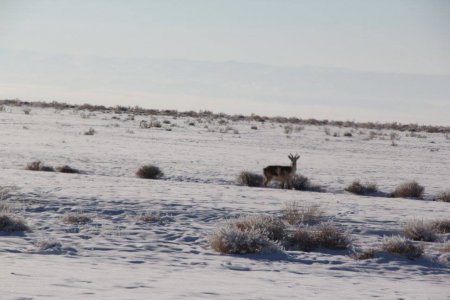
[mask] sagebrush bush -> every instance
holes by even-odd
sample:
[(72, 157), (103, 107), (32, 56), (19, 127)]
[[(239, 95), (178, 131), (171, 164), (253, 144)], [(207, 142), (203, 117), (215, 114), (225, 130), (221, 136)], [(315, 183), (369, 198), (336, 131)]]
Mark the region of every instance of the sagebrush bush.
[(441, 192), (440, 195), (439, 193), (435, 200), (438, 201), (446, 202), (450, 202), (450, 190), (446, 190), (448, 191)]
[(253, 173), (246, 171), (242, 171), (239, 175), (237, 179), (237, 181), (239, 185), (243, 185), (251, 187), (260, 187), (263, 185), (264, 177), (261, 175)]
[(284, 245), (286, 250), (300, 251), (304, 251), (309, 252), (314, 250), (320, 246), (320, 242), (318, 241), (317, 236), (313, 230), (306, 228), (299, 228), (292, 233), (288, 235), (285, 241)]
[(283, 222), (277, 218), (269, 215), (260, 214), (258, 215), (252, 215), (242, 216), (232, 221), (233, 225), (240, 230), (245, 231), (254, 229), (265, 233), (270, 240), (278, 241), (282, 239), (285, 235), (285, 226)]
[(224, 226), (218, 229), (211, 235), (209, 240), (212, 248), (216, 251), (223, 253), (235, 254), (254, 253), (269, 250), (276, 248), (274, 242), (282, 240), (285, 236), (285, 226), (281, 220), (268, 215), (249, 215), (247, 216), (242, 216), (236, 219), (227, 221)]
[(268, 238), (265, 234), (258, 230), (254, 229), (243, 231), (233, 226), (228, 225), (217, 230), (210, 236), (209, 241), (212, 248), (214, 250), (221, 253), (232, 254), (242, 254), (257, 253), (273, 247), (273, 243)]
[(302, 175), (295, 174), (297, 175), (294, 175), (290, 183), (291, 188), (301, 191), (306, 191), (321, 192), (324, 190), (318, 185), (312, 184), (308, 178)]
[(152, 165), (144, 165), (136, 172), (136, 176), (140, 178), (149, 179), (159, 179), (164, 175), (162, 171), (156, 166)]
[(65, 173), (74, 174), (82, 173), (77, 169), (73, 168), (67, 165), (62, 166), (58, 167), (56, 169), (57, 172)]
[(357, 181), (353, 181), (350, 185), (345, 188), (345, 191), (347, 191), (354, 194), (361, 195), (371, 194), (377, 192), (378, 190), (377, 185), (373, 183), (371, 183), (361, 184), (360, 181), (356, 180)]
[(2, 213), (1, 215), (0, 213), (0, 231), (7, 232), (14, 232), (29, 231), (30, 229), (22, 218), (16, 217), (6, 213)]
[(302, 207), (298, 201), (290, 201), (285, 203), (285, 207), (282, 211), (282, 217), (287, 223), (291, 225), (295, 225), (303, 223), (317, 222), (321, 219), (323, 215), (323, 211), (318, 204), (307, 204)]
[(71, 224), (75, 224), (80, 225), (90, 223), (92, 222), (92, 218), (89, 216), (85, 214), (79, 213), (69, 213), (63, 217), (63, 221), (66, 223)]
[(54, 170), (54, 168), (53, 167), (44, 165), (41, 161), (35, 161), (28, 164), (27, 163), (26, 170), (36, 171), (40, 171), (53, 172)]
[(392, 236), (390, 237), (384, 237), (382, 244), (382, 250), (392, 254), (404, 256), (411, 259), (420, 257), (423, 253), (423, 246), (415, 244), (410, 240), (400, 236)]
[(331, 225), (327, 224), (320, 226), (317, 232), (317, 239), (319, 240), (320, 246), (325, 248), (332, 249), (347, 249), (351, 244), (351, 239), (348, 233), (342, 231)]
[(434, 228), (431, 223), (424, 222), (423, 220), (409, 220), (403, 227), (402, 233), (406, 238), (417, 241), (425, 241), (430, 242), (437, 241), (438, 237)]
[(439, 220), (435, 220), (431, 222), (431, 227), (438, 233), (443, 233), (441, 234), (450, 233), (450, 219), (441, 219)]
[(338, 229), (331, 225), (327, 224), (316, 227), (306, 227), (298, 229), (289, 235), (285, 240), (285, 248), (289, 250), (312, 251), (320, 247), (328, 249), (348, 249), (351, 245), (351, 238), (349, 234)]
[(424, 189), (424, 187), (419, 184), (415, 181), (409, 181), (411, 182), (407, 182), (403, 183), (396, 187), (394, 191), (389, 194), (390, 197), (401, 198), (412, 198), (421, 199), (423, 195)]

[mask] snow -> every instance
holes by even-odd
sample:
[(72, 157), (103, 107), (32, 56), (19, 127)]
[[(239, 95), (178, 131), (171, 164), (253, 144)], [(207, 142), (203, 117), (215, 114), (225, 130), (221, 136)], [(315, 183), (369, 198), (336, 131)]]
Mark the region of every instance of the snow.
[[(215, 120), (154, 116), (160, 121), (169, 120), (162, 128), (140, 129), (139, 122), (150, 117), (136, 116), (135, 120), (126, 120), (126, 116), (98, 112), (80, 115), (78, 111), (33, 108), (28, 116), (19, 107), (7, 107), (0, 115), (0, 187), (12, 186), (16, 188), (0, 200), (11, 207), (11, 213), (23, 217), (33, 231), (22, 233), (0, 233), (0, 299), (138, 299), (147, 298), (170, 299), (291, 299), (295, 298), (320, 299), (449, 299), (450, 265), (438, 246), (450, 239), (448, 234), (441, 235), (438, 243), (423, 242), (426, 255), (414, 261), (382, 252), (373, 259), (358, 261), (349, 257), (354, 250), (379, 247), (384, 236), (397, 235), (408, 220), (450, 218), (449, 203), (432, 201), (434, 196), (450, 187), (450, 141), (442, 134), (426, 134), (427, 138), (407, 137), (403, 132), (397, 146), (391, 146), (388, 130), (368, 141), (369, 130), (354, 130), (352, 138), (342, 136), (349, 128), (330, 128), (331, 132), (340, 132), (340, 137), (327, 136), (321, 126), (307, 126), (286, 136), (282, 124), (236, 121), (221, 125)], [(265, 213), (279, 215), (286, 202), (293, 200), (306, 204), (318, 204), (324, 210), (327, 221), (351, 233), (354, 247), (347, 251), (320, 250), (315, 252), (287, 251), (245, 255), (225, 255), (212, 251), (207, 237), (225, 221), (243, 214)], [(235, 185), (236, 176), (243, 170), (261, 173), (262, 168), (270, 164), (288, 164), (288, 153), (301, 154), (297, 171), (325, 189), (324, 193), (304, 192), (271, 188), (252, 188)], [(404, 181), (415, 180), (426, 187), (424, 200), (419, 200), (352, 195), (342, 190), (355, 179), (376, 182), (381, 191), (388, 192)], [(25, 166), (36, 159), (54, 167), (66, 165), (82, 170), (83, 174), (70, 174), (28, 171)], [(158, 165), (165, 174), (162, 180), (137, 179), (134, 174), (144, 163)], [(81, 225), (64, 223), (63, 218), (69, 213), (82, 213), (91, 217), (94, 222)], [(139, 219), (142, 214), (153, 212), (162, 215), (160, 222), (146, 223)], [(90, 128), (97, 130), (93, 136), (83, 135)], [(224, 134), (226, 126), (234, 128)]]

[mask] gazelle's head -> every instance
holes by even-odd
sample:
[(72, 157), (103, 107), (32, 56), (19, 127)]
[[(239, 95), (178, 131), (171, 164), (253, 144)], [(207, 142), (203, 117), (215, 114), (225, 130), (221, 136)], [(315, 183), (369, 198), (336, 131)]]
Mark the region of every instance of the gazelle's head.
[(297, 161), (300, 157), (297, 153), (295, 156), (291, 154), (289, 154), (288, 157), (291, 161), (293, 166), (295, 166), (297, 162)]

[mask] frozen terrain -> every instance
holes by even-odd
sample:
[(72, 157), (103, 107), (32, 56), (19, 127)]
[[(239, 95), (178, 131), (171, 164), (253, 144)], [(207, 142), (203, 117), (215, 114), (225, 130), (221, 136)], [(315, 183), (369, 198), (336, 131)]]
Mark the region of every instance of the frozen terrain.
[[(152, 120), (149, 116), (136, 116), (133, 121), (120, 114), (34, 108), (26, 115), (21, 107), (6, 107), (0, 114), (0, 172), (1, 205), (8, 206), (11, 213), (24, 218), (32, 231), (21, 233), (0, 233), (0, 299), (341, 299), (450, 299), (450, 254), (440, 250), (441, 244), (450, 240), (449, 234), (441, 234), (439, 242), (422, 242), (425, 252), (421, 258), (413, 260), (385, 253), (368, 260), (355, 260), (350, 255), (359, 249), (378, 248), (384, 236), (397, 235), (406, 221), (413, 219), (431, 220), (450, 217), (450, 204), (433, 200), (437, 194), (450, 188), (450, 139), (442, 134), (421, 133), (420, 137), (398, 132), (397, 146), (391, 146), (390, 131), (375, 132), (370, 139), (370, 130), (328, 127), (331, 134), (327, 135), (322, 126), (284, 128), (287, 124), (168, 117), (156, 116), (163, 127), (143, 129), (138, 126), (141, 120)], [(324, 210), (327, 221), (352, 233), (353, 249), (343, 251), (321, 250), (313, 252), (290, 251), (245, 255), (224, 255), (211, 250), (208, 240), (209, 235), (226, 220), (242, 214), (268, 213), (278, 215), (288, 200), (306, 204), (318, 204)], [(236, 177), (243, 170), (259, 173), (269, 164), (289, 164), (288, 153), (300, 153), (297, 171), (325, 189), (323, 193), (305, 192), (272, 188), (253, 188), (236, 185)], [(389, 192), (401, 182), (415, 180), (425, 187), (424, 200), (360, 196), (343, 191), (355, 179), (377, 183), (380, 191)], [(37, 160), (54, 167), (66, 165), (82, 170), (83, 174), (25, 171), (26, 164)], [(144, 164), (158, 165), (166, 175), (160, 180), (136, 179), (135, 171)], [(88, 215), (94, 221), (86, 224), (67, 224), (64, 219), (70, 212)], [(144, 223), (138, 216), (153, 212), (161, 217), (156, 223)], [(91, 127), (96, 131), (94, 135), (83, 134)], [(352, 137), (343, 134), (351, 131)]]

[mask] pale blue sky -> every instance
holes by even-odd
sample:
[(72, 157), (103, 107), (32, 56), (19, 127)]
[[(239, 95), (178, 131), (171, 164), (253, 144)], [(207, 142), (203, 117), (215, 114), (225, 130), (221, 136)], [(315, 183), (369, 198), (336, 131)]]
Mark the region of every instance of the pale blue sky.
[[(239, 102), (244, 112), (252, 111), (270, 114), (299, 114), (303, 117), (317, 117), (357, 119), (387, 118), (377, 100), (361, 97), (365, 92), (372, 93), (376, 85), (362, 91), (358, 90), (358, 75), (364, 81), (370, 73), (425, 76), (427, 82), (419, 92), (414, 86), (416, 97), (410, 101), (419, 107), (405, 116), (403, 111), (389, 111), (388, 117), (408, 121), (446, 123), (446, 118), (441, 109), (450, 107), (450, 92), (446, 87), (450, 74), (450, 1), (417, 0), (363, 1), (224, 1), (124, 1), (0, 0), (0, 53), (9, 66), (8, 70), (0, 71), (0, 79), (4, 79), (0, 98), (15, 96), (35, 100), (51, 97), (60, 100), (104, 103), (111, 99), (111, 104), (138, 104), (149, 107), (178, 106), (185, 108), (230, 111)], [(334, 98), (334, 89), (328, 93), (297, 88), (302, 83), (289, 78), (290, 71), (304, 68), (311, 65), (317, 73), (326, 72), (341, 78), (340, 72), (355, 71), (351, 84), (330, 80), (330, 85), (342, 85), (348, 90)], [(218, 88), (208, 81), (208, 72), (219, 72), (228, 66), (227, 62), (236, 62), (248, 67), (239, 69), (247, 90), (234, 94), (235, 82), (224, 73), (220, 79), (230, 83), (228, 92), (226, 86)], [(148, 89), (141, 88), (138, 97), (132, 83), (126, 84), (119, 78), (108, 80), (108, 70), (125, 68), (128, 80), (137, 74), (135, 61), (142, 61), (150, 70)], [(269, 78), (262, 81), (246, 77), (268, 71), (263, 66), (283, 67), (286, 81), (276, 83), (276, 89), (280, 91), (280, 98), (261, 99), (265, 104), (259, 106), (258, 93), (271, 88)], [(401, 89), (393, 90), (386, 79), (381, 85), (383, 101), (398, 102), (398, 110), (411, 95), (406, 82), (411, 82), (402, 77), (404, 96)], [(176, 63), (181, 61), (184, 68), (191, 69), (193, 77), (198, 79), (189, 86), (181, 85)], [(150, 60), (160, 62), (165, 73), (163, 82), (155, 79), (155, 64), (149, 64)], [(357, 112), (348, 104), (352, 94), (359, 97)], [(197, 62), (218, 63), (212, 68), (198, 68)], [(283, 86), (289, 93), (289, 101), (283, 103)], [(82, 78), (93, 75), (86, 72), (96, 73), (87, 86)], [(437, 103), (424, 117), (422, 108)], [(140, 71), (141, 86), (145, 86), (146, 73)], [(75, 63), (79, 68), (73, 75), (69, 68)], [(94, 69), (84, 68), (82, 64), (95, 65)], [(117, 89), (116, 81), (120, 82), (122, 97)], [(49, 72), (53, 68), (59, 64), (59, 72)], [(327, 106), (321, 110), (307, 106)], [(202, 95), (201, 88), (208, 89), (207, 95)], [(66, 67), (60, 60), (71, 61)], [(252, 90), (251, 85), (262, 87)], [(96, 80), (103, 83), (95, 87)], [(15, 74), (12, 79), (6, 72)], [(185, 95), (186, 101), (178, 100)], [(29, 64), (22, 66), (25, 59)]]

